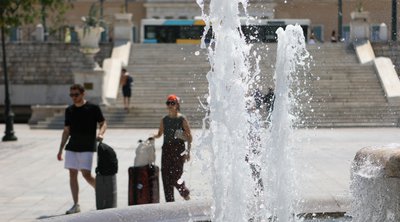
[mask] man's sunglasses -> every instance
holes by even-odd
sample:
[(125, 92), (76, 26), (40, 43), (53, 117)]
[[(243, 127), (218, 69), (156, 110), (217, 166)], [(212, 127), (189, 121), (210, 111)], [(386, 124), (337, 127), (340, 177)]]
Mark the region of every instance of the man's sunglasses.
[(167, 101), (166, 103), (167, 107), (169, 105), (175, 105), (177, 103), (173, 101)]
[(80, 93), (70, 93), (69, 96), (72, 97), (77, 97), (81, 95)]

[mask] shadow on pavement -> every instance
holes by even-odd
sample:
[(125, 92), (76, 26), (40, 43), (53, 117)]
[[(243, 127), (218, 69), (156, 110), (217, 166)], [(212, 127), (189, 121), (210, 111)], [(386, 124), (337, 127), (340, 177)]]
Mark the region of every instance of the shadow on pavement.
[(65, 214), (59, 214), (57, 215), (44, 215), (37, 218), (35, 219), (39, 220), (51, 218), (63, 216), (67, 215)]

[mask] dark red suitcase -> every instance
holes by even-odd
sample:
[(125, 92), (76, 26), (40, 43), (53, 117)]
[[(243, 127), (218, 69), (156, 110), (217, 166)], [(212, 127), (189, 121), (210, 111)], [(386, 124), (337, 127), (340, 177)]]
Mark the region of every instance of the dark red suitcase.
[(129, 175), (129, 189), (128, 205), (135, 205), (151, 203), (159, 203), (159, 167), (154, 165), (145, 165), (147, 166), (135, 167), (129, 167), (128, 171)]

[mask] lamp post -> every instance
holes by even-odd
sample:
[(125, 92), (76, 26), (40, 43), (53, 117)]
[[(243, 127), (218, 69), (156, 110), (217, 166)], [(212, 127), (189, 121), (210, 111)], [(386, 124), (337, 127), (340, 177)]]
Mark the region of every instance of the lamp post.
[(343, 17), (342, 6), (342, 0), (338, 0), (338, 41), (341, 41), (342, 37), (342, 24), (343, 20), (342, 22)]
[(11, 105), (9, 91), (9, 83), (7, 71), (6, 55), (5, 42), (5, 27), (1, 25), (1, 34), (3, 61), (4, 82), (5, 88), (5, 125), (6, 123), (5, 135), (2, 139), (2, 141), (15, 141), (18, 139), (17, 138), (14, 134), (13, 125), (14, 115), (11, 109)]
[(100, 0), (100, 19), (103, 20), (104, 18), (104, 0)]
[(392, 41), (395, 42), (397, 41), (397, 0), (392, 0), (392, 29), (391, 31)]

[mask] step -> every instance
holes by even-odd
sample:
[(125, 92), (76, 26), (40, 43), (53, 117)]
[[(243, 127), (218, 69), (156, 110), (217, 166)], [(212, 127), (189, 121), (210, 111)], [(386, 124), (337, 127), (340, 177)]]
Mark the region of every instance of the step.
[[(298, 110), (300, 122), (298, 126), (303, 127), (392, 127), (397, 126), (400, 107), (396, 106), (389, 106), (385, 97), (378, 78), (372, 65), (360, 65), (354, 51), (347, 49), (344, 44), (332, 44), (328, 43), (306, 46), (311, 56), (307, 61), (310, 70), (300, 70), (296, 78), (302, 91), (309, 94), (300, 95), (297, 100), (301, 103), (302, 110)], [(160, 120), (166, 113), (165, 98), (169, 93), (175, 93), (182, 98), (181, 108), (193, 128), (200, 128), (204, 117), (206, 113), (199, 103), (199, 99), (205, 104), (208, 93), (208, 82), (206, 76), (211, 68), (208, 59), (207, 50), (201, 49), (198, 45), (152, 44), (133, 44), (128, 69), (134, 77), (133, 94), (131, 101), (133, 107), (128, 114), (123, 109), (123, 103), (120, 96), (114, 106), (102, 108), (110, 128), (158, 128)], [(261, 81), (258, 83), (266, 89), (268, 85), (273, 85), (276, 57), (276, 44), (255, 44), (251, 51), (262, 57), (259, 63), (260, 72), (259, 77)], [(63, 127), (63, 115), (46, 119), (34, 127), (40, 128), (53, 127)]]

